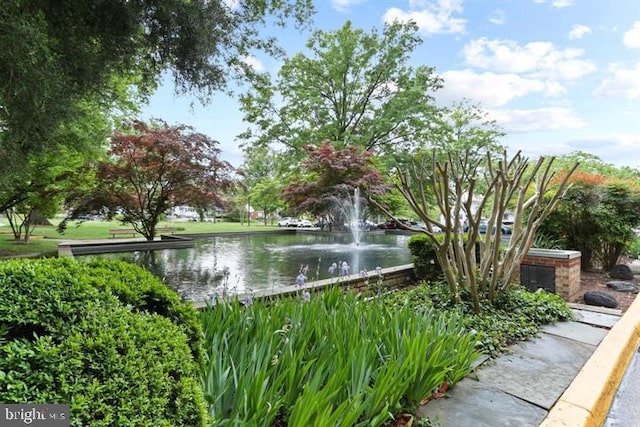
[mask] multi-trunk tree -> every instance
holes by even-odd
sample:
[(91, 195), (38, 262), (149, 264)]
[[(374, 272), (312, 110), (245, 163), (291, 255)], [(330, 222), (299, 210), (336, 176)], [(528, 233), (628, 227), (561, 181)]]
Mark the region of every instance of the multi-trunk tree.
[(122, 222), (130, 225), (150, 241), (154, 239), (158, 222), (173, 207), (184, 204), (204, 209), (223, 202), (219, 195), (233, 183), (231, 175), (233, 167), (219, 158), (220, 151), (217, 147), (217, 142), (202, 134), (194, 132), (189, 126), (151, 126), (142, 122), (135, 122), (125, 131), (116, 133), (112, 138), (107, 160), (98, 164), (97, 169), (98, 186), (90, 195), (77, 198), (74, 214), (109, 212), (110, 216), (117, 216)]
[[(552, 167), (553, 159), (540, 159), (534, 164), (519, 153), (510, 158), (504, 153), (502, 158), (494, 159), (488, 152), (484, 158), (479, 158), (473, 154), (471, 148), (457, 154), (449, 154), (446, 161), (439, 161), (436, 153), (418, 156), (396, 172), (396, 187), (409, 204), (415, 213), (428, 226), (425, 231), (436, 251), (436, 257), (451, 291), (452, 298), (458, 303), (463, 292), (468, 292), (476, 311), (480, 312), (480, 299), (485, 298), (492, 300), (511, 286), (520, 264), (532, 246), (537, 229), (554, 208), (566, 191), (569, 177), (577, 165), (558, 178)], [(513, 228), (511, 234), (503, 235), (501, 223), (507, 211), (513, 214)], [(481, 222), (486, 221), (486, 233), (481, 233)], [(437, 234), (436, 229), (443, 231)]]

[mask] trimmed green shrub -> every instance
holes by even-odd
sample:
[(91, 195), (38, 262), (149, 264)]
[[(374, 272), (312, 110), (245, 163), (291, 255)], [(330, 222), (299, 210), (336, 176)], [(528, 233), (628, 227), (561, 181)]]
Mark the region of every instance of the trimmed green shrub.
[(414, 265), (416, 276), (421, 279), (434, 281), (442, 278), (443, 271), (436, 257), (436, 250), (429, 237), (424, 234), (416, 234), (409, 239), (408, 245)]
[(97, 288), (108, 290), (115, 295), (123, 305), (131, 306), (134, 311), (156, 313), (171, 320), (179, 326), (189, 339), (189, 343), (196, 363), (201, 364), (203, 360), (202, 330), (198, 315), (191, 305), (182, 302), (179, 295), (154, 276), (141, 267), (127, 262), (94, 259), (86, 263), (91, 270), (91, 276), (88, 283)]
[[(65, 259), (11, 260), (0, 263), (0, 401), (7, 403), (68, 403), (71, 407), (71, 426), (114, 426), (205, 426), (208, 418), (199, 376), (199, 367), (194, 361), (185, 328), (160, 315), (120, 301), (111, 288), (121, 289), (122, 294), (135, 295), (125, 291), (126, 283), (109, 274), (106, 265), (97, 267)], [(125, 269), (124, 265), (115, 265), (114, 270)], [(111, 285), (98, 286), (103, 281)]]

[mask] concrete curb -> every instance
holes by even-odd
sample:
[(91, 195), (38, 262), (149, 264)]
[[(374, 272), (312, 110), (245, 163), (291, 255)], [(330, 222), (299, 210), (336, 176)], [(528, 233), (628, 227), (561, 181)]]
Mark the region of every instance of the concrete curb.
[(582, 426), (586, 427), (601, 426), (605, 421), (613, 399), (626, 370), (640, 342), (640, 298), (638, 296), (622, 317), (612, 328), (599, 345), (573, 381), (561, 396), (540, 425), (546, 427), (569, 426), (575, 427)]

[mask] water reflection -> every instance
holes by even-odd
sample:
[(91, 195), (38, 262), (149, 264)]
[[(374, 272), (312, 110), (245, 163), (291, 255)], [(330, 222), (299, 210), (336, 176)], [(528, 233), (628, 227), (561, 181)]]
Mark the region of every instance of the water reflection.
[(307, 281), (330, 278), (329, 267), (334, 263), (345, 261), (349, 264), (351, 273), (405, 264), (411, 262), (407, 244), (409, 236), (399, 235), (368, 234), (357, 247), (351, 240), (350, 236), (332, 236), (325, 233), (278, 235), (246, 235), (230, 237), (217, 237), (197, 240), (194, 248), (174, 249), (93, 255), (79, 258), (95, 258), (122, 259), (142, 266), (167, 283), (186, 299), (195, 301), (210, 299), (214, 294), (241, 292), (254, 289), (275, 288), (294, 284), (301, 267), (308, 266)]

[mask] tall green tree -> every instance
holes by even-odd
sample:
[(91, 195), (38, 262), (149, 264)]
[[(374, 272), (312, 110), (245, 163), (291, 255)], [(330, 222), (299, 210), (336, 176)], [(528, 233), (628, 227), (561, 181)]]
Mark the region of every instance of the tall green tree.
[(264, 224), (266, 226), (270, 218), (271, 220), (271, 224), (273, 225), (275, 214), (285, 207), (285, 203), (281, 195), (284, 190), (284, 183), (276, 178), (274, 177), (268, 177), (259, 181), (251, 190), (250, 197), (251, 205), (262, 211)]
[[(506, 147), (499, 142), (504, 133), (494, 121), (486, 119), (486, 113), (478, 106), (465, 101), (455, 103), (450, 107), (442, 108), (439, 114), (433, 117), (429, 133), (424, 135), (424, 139), (409, 150), (395, 152), (392, 158), (387, 158), (387, 167), (391, 170), (408, 170), (413, 168), (418, 159), (423, 170), (421, 174), (422, 179), (430, 180), (437, 176), (439, 172), (428, 169), (437, 165), (432, 161), (432, 157), (441, 164), (449, 163), (454, 164), (463, 163), (459, 173), (467, 172), (466, 182), (475, 186), (474, 191), (478, 193), (485, 190), (486, 181), (480, 179), (472, 178), (472, 172), (478, 175), (482, 174), (488, 164), (487, 159), (497, 162), (501, 160)], [(426, 191), (424, 197), (435, 206), (435, 199), (436, 195), (429, 191), (434, 186), (413, 180), (406, 183), (414, 186), (413, 191)], [(463, 154), (464, 158), (459, 157)]]
[(264, 216), (264, 224), (266, 225), (269, 217), (273, 219), (273, 215), (286, 206), (281, 196), (286, 185), (284, 181), (282, 167), (284, 163), (279, 154), (267, 147), (262, 146), (246, 147), (244, 161), (240, 168), (238, 169), (242, 178), (242, 184), (246, 191), (246, 198), (254, 208), (262, 211)]
[(137, 102), (152, 92), (165, 72), (171, 71), (178, 92), (194, 92), (205, 102), (214, 91), (225, 88), (230, 78), (241, 77), (252, 70), (242, 60), (257, 49), (273, 54), (281, 54), (275, 39), (261, 36), (258, 32), (259, 27), (266, 22), (282, 25), (290, 19), (301, 24), (308, 21), (313, 8), (310, 0), (246, 0), (239, 2), (220, 0), (5, 0), (0, 10), (0, 156), (14, 160), (0, 164), (0, 180), (17, 174), (33, 153), (58, 144), (67, 145), (71, 143), (60, 136), (61, 127), (72, 126), (82, 114), (83, 102), (90, 100), (100, 106), (103, 113), (121, 108), (124, 101)]
[(347, 22), (339, 30), (331, 32), (316, 31), (307, 43), (309, 54), (300, 53), (285, 61), (277, 77), (272, 79), (267, 73), (257, 77), (251, 91), (241, 97), (241, 107), (245, 114), (245, 120), (253, 125), (240, 136), (248, 143), (267, 146), (278, 142), (293, 162), (298, 161), (306, 155), (304, 146), (311, 142), (330, 141), (338, 150), (353, 145), (369, 151), (380, 152), (422, 139), (421, 135), (428, 131), (430, 122), (436, 110), (431, 94), (442, 85), (433, 69), (425, 66), (414, 68), (407, 64), (411, 54), (421, 42), (415, 24), (399, 24), (386, 25), (380, 34), (375, 28), (369, 34)]
[(32, 158), (21, 175), (23, 179), (6, 188), (8, 192), (4, 193), (0, 190), (0, 199), (12, 200), (11, 206), (3, 211), (13, 232), (15, 240), (21, 240), (28, 243), (35, 226), (39, 224), (35, 220), (51, 218), (60, 211), (64, 199), (69, 193), (87, 185), (87, 183), (94, 183), (92, 171), (87, 168), (87, 159), (85, 154), (65, 147), (55, 150), (48, 150)]

